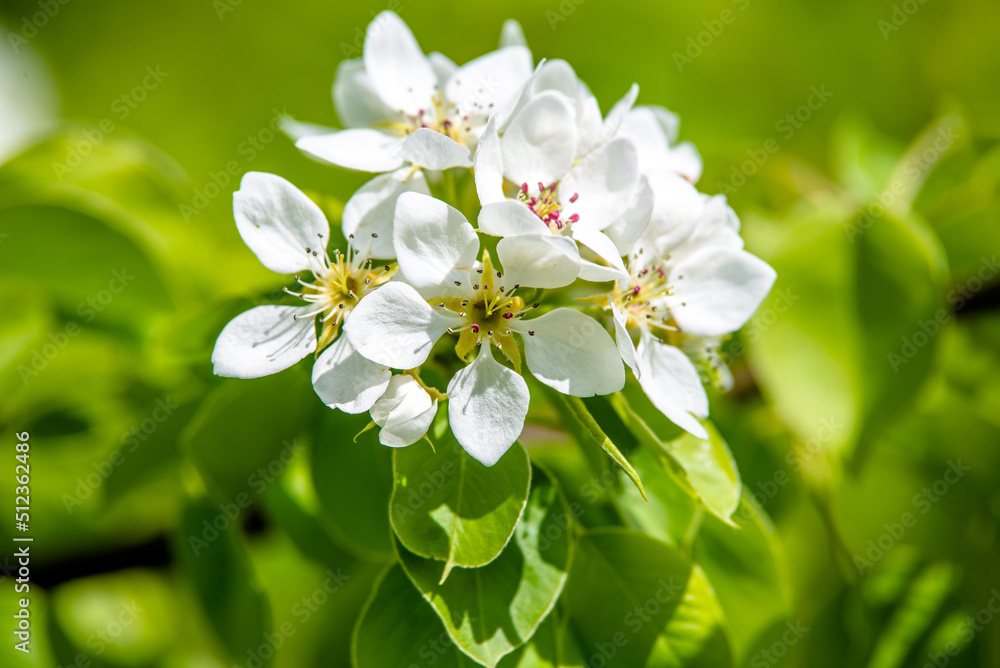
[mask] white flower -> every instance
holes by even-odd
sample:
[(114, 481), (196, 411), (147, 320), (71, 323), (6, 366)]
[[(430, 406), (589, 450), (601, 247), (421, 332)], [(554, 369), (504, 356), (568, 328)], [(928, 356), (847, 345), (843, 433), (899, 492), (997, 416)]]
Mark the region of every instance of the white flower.
[(475, 155), (476, 186), (483, 208), (479, 218), (479, 228), (488, 234), (507, 237), (522, 235), (543, 236), (547, 234), (572, 238), (582, 246), (581, 279), (593, 281), (628, 280), (622, 257), (645, 227), (653, 204), (651, 191), (640, 173), (637, 153), (631, 142), (624, 138), (603, 139), (618, 134), (620, 124), (637, 93), (635, 86), (603, 122), (594, 99), (565, 63), (554, 61), (541, 64), (505, 125), (498, 119), (490, 119)]
[(621, 135), (632, 142), (638, 154), (640, 171), (646, 175), (661, 172), (678, 173), (692, 183), (696, 183), (701, 176), (702, 168), (702, 160), (696, 148), (689, 142), (677, 143), (679, 128), (679, 120), (676, 115), (662, 107), (656, 106), (640, 106), (630, 110), (621, 128)]
[[(436, 342), (447, 333), (457, 334), (456, 354), (463, 360), (475, 359), (454, 375), (447, 389), (451, 427), (458, 441), (474, 457), (487, 466), (493, 465), (519, 436), (528, 407), (528, 388), (520, 373), (521, 358), (514, 335), (519, 334), (523, 340), (527, 366), (538, 380), (567, 395), (586, 396), (616, 392), (624, 385), (624, 370), (613, 339), (595, 320), (572, 308), (557, 308), (536, 318), (524, 318), (541, 303), (526, 305), (521, 295), (530, 288), (551, 289), (572, 284), (579, 272), (579, 259), (573, 241), (550, 233), (501, 238), (496, 250), (504, 271), (496, 271), (487, 252), (477, 263), (480, 245), (476, 232), (459, 211), (433, 198), (408, 192), (398, 199), (394, 231), (401, 281), (390, 282), (361, 300), (345, 328), (348, 338), (361, 354), (375, 362), (398, 369), (412, 369), (424, 363)], [(514, 369), (501, 365), (493, 356), (493, 344), (507, 357)]]
[[(718, 363), (717, 349), (723, 336), (736, 330), (748, 320), (773, 285), (776, 272), (765, 262), (742, 250), (738, 219), (721, 196), (706, 197), (677, 175), (652, 180), (658, 204), (651, 221), (628, 259), (629, 283), (626, 289), (616, 285), (609, 298), (619, 351), (624, 361), (631, 367), (650, 400), (677, 425), (702, 439), (708, 436), (698, 419), (707, 417), (708, 406), (697, 368), (683, 350), (694, 352), (695, 359)], [(638, 346), (633, 341), (632, 333), (637, 334)]]
[[(334, 103), (346, 130), (301, 136), (295, 144), (313, 158), (347, 168), (383, 174), (370, 182), (346, 205), (343, 222), (345, 234), (365, 236), (373, 232), (381, 235), (372, 250), (373, 257), (392, 257), (391, 240), (392, 211), (397, 197), (407, 191), (431, 194), (423, 171), (471, 167), (471, 154), (491, 112), (504, 116), (512, 107), (532, 71), (532, 56), (525, 46), (513, 43), (458, 67), (442, 54), (424, 55), (408, 26), (395, 14), (385, 10), (368, 26), (362, 58), (340, 63), (333, 88)], [(505, 41), (517, 40), (518, 26), (505, 27)]]
[(370, 412), (373, 421), (381, 428), (379, 439), (382, 444), (391, 447), (401, 447), (413, 444), (425, 435), (437, 411), (437, 399), (432, 397), (413, 376), (406, 375), (393, 375), (384, 393), (373, 405)]
[[(312, 272), (313, 282), (296, 277), (302, 288), (301, 292), (290, 292), (308, 303), (304, 306), (258, 306), (236, 317), (221, 332), (212, 355), (216, 375), (240, 378), (256, 378), (284, 370), (310, 354), (321, 352), (313, 368), (313, 387), (326, 405), (351, 413), (368, 411), (389, 384), (391, 372), (384, 366), (367, 360), (357, 352), (346, 337), (337, 337), (340, 329), (359, 300), (392, 276), (388, 270), (373, 271), (365, 247), (336, 253), (332, 260), (327, 254), (329, 228), (326, 218), (317, 205), (287, 181), (275, 175), (251, 172), (245, 175), (234, 197), (234, 212), (239, 233), (247, 245), (267, 268), (280, 274)], [(320, 336), (316, 334), (316, 319), (323, 323)]]

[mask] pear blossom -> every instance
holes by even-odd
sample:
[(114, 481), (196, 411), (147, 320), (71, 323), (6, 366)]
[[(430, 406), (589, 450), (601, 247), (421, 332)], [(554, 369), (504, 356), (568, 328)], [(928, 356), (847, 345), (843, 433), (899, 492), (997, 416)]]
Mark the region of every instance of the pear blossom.
[(616, 284), (608, 298), (608, 307), (612, 314), (619, 352), (654, 405), (678, 426), (703, 439), (708, 434), (698, 420), (708, 416), (708, 405), (698, 368), (690, 358), (712, 365), (722, 385), (728, 376), (717, 353), (724, 336), (738, 329), (750, 318), (772, 286), (776, 275), (769, 265), (743, 250), (738, 219), (721, 196), (709, 197), (699, 193), (679, 175), (668, 175), (653, 181), (657, 205), (650, 223), (628, 258), (629, 281), (626, 288)]
[(370, 413), (375, 424), (380, 427), (379, 440), (384, 445), (392, 447), (402, 447), (410, 445), (421, 439), (426, 433), (437, 412), (438, 402), (421, 384), (417, 379), (409, 375), (401, 374), (392, 376), (385, 391), (371, 408)]
[(373, 232), (380, 235), (372, 251), (374, 257), (392, 257), (391, 236), (392, 211), (397, 197), (404, 192), (431, 194), (424, 170), (433, 172), (455, 168), (470, 168), (475, 147), (490, 114), (506, 115), (513, 106), (532, 71), (532, 57), (516, 24), (505, 25), (501, 48), (459, 67), (442, 54), (424, 55), (410, 29), (394, 12), (386, 11), (378, 15), (367, 29), (362, 58), (342, 62), (338, 68), (333, 88), (333, 99), (345, 129), (322, 133), (310, 132), (297, 138), (296, 146), (317, 160), (356, 170), (380, 173), (347, 204), (343, 221), (345, 233), (362, 236)]
[[(333, 258), (328, 255), (329, 226), (326, 217), (316, 204), (286, 180), (271, 174), (251, 172), (245, 175), (234, 197), (234, 214), (240, 236), (265, 267), (279, 274), (312, 274), (311, 282), (296, 275), (301, 291), (284, 290), (307, 303), (302, 306), (268, 305), (256, 307), (232, 319), (220, 333), (211, 358), (216, 375), (239, 378), (255, 378), (273, 374), (290, 367), (312, 353), (317, 355), (311, 379), (316, 392), (326, 405), (351, 413), (367, 412), (390, 384), (390, 369), (361, 356), (346, 337), (337, 335), (359, 300), (392, 277), (392, 269), (373, 269), (368, 246), (351, 244), (346, 253), (335, 251)], [(322, 326), (317, 337), (317, 321)]]
[[(521, 375), (521, 357), (514, 334), (523, 340), (527, 367), (539, 381), (563, 393), (578, 396), (613, 393), (624, 387), (624, 369), (613, 339), (594, 319), (572, 308), (559, 307), (532, 319), (526, 316), (542, 306), (541, 300), (528, 304), (524, 297), (538, 294), (537, 289), (561, 288), (574, 282), (580, 271), (579, 255), (572, 239), (547, 233), (512, 236), (500, 240), (495, 251), (503, 269), (498, 271), (486, 251), (479, 262), (480, 243), (476, 232), (460, 212), (437, 199), (414, 193), (403, 193), (397, 202), (394, 227), (394, 244), (397, 250), (400, 280), (389, 282), (360, 301), (344, 329), (352, 345), (372, 362), (399, 369), (412, 369), (424, 363), (437, 341), (447, 334), (457, 335), (455, 354), (468, 364), (454, 375), (447, 388), (450, 425), (459, 443), (485, 466), (493, 466), (520, 435), (528, 408), (528, 387)], [(495, 358), (494, 346), (510, 364), (509, 368)]]
[(702, 160), (696, 148), (689, 142), (678, 142), (679, 122), (677, 115), (660, 106), (639, 106), (630, 109), (620, 128), (620, 135), (631, 141), (637, 151), (640, 172), (645, 175), (661, 172), (677, 173), (692, 183), (697, 183), (702, 171)]
[(579, 243), (582, 257), (581, 279), (593, 281), (624, 280), (628, 277), (621, 256), (627, 253), (646, 224), (653, 204), (651, 191), (639, 171), (637, 151), (628, 139), (620, 136), (621, 127), (639, 92), (635, 85), (603, 120), (596, 99), (567, 63), (557, 60), (542, 62), (526, 85), (508, 119), (496, 118), (487, 125), (474, 159), (476, 186), (483, 208), (478, 224), (484, 232), (497, 236), (548, 233), (572, 238)]

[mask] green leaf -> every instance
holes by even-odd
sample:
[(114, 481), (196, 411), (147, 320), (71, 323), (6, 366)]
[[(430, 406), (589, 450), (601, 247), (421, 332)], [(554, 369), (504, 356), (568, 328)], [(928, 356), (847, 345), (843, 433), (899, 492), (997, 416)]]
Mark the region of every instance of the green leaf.
[(516, 442), (494, 467), (487, 468), (468, 455), (450, 435), (436, 444), (436, 453), (425, 441), (394, 451), (394, 486), (390, 509), (392, 527), (402, 543), (408, 550), (422, 557), (446, 561), (443, 580), (454, 566), (473, 567), (487, 564), (499, 555), (511, 537), (528, 499), (530, 483), (530, 465), (525, 449)]
[(86, 653), (118, 665), (148, 665), (160, 662), (180, 640), (182, 619), (175, 595), (176, 584), (157, 572), (139, 570), (126, 570), (72, 580), (53, 590), (51, 600), (53, 617), (73, 647), (67, 658), (76, 661), (76, 655)]
[(728, 629), (734, 652), (740, 665), (748, 652), (769, 629), (778, 626), (784, 629), (783, 623), (790, 614), (790, 585), (775, 530), (766, 517), (749, 495), (745, 494), (733, 519), (738, 528), (726, 524), (714, 517), (705, 517), (693, 546), (694, 558), (707, 574), (714, 586), (728, 622)]
[[(601, 449), (623, 469), (641, 494), (645, 499), (646, 494), (639, 476), (629, 462), (604, 431), (595, 419), (582, 399), (568, 395), (552, 392), (551, 395), (558, 398), (570, 419), (566, 425), (574, 437), (587, 452), (592, 452), (594, 447)], [(595, 463), (592, 457), (588, 456), (595, 465), (595, 472), (599, 473), (604, 469)]]
[(184, 571), (190, 579), (203, 609), (215, 633), (234, 660), (242, 660), (249, 650), (257, 650), (263, 635), (271, 630), (269, 607), (254, 573), (249, 566), (245, 548), (238, 536), (238, 527), (227, 515), (224, 510), (205, 499), (194, 499), (186, 506), (177, 529), (175, 550)]
[(778, 276), (774, 289), (746, 329), (754, 374), (778, 415), (802, 442), (818, 442), (826, 452), (843, 453), (859, 466), (874, 440), (909, 407), (929, 372), (940, 335), (927, 335), (923, 329), (942, 330), (938, 316), (951, 320), (950, 312), (942, 308), (944, 260), (939, 244), (925, 223), (914, 217), (904, 220), (874, 215), (878, 210), (867, 208), (850, 220), (809, 220), (791, 228), (776, 254), (769, 259)]
[(129, 329), (135, 336), (145, 336), (157, 319), (174, 308), (174, 299), (161, 277), (161, 270), (134, 241), (99, 218), (67, 208), (37, 205), (0, 209), (0, 234), (6, 235), (0, 244), (0, 263), (6, 276), (19, 278), (47, 289), (60, 309), (79, 326)]
[(570, 557), (572, 520), (568, 507), (553, 480), (536, 468), (532, 487), (522, 520), (518, 523), (513, 539), (495, 560), (479, 568), (453, 570), (444, 583), (440, 584), (446, 566), (443, 562), (422, 558), (399, 546), (399, 554), (403, 567), (426, 599), (433, 605), (453, 640), (461, 650), (481, 663), (492, 668), (503, 657), (530, 639), (542, 620), (555, 604), (566, 580)]
[(181, 447), (195, 464), (213, 492), (223, 500), (232, 501), (240, 494), (258, 494), (277, 477), (302, 448), (296, 442), (306, 416), (316, 403), (308, 384), (301, 375), (291, 371), (254, 380), (232, 379), (226, 381), (210, 394), (181, 435)]
[(646, 665), (667, 668), (716, 668), (734, 665), (728, 640), (725, 633), (725, 617), (712, 586), (701, 568), (695, 564), (685, 590), (683, 600), (667, 624)]
[(343, 549), (335, 538), (336, 529), (320, 504), (306, 459), (301, 457), (295, 459), (277, 482), (268, 486), (265, 493), (267, 509), (302, 554), (320, 564), (336, 567), (351, 561), (352, 556)]
[(703, 574), (695, 570), (687, 558), (665, 543), (631, 530), (607, 528), (589, 531), (580, 539), (564, 595), (576, 641), (584, 660), (582, 665), (595, 665), (602, 659), (607, 668), (653, 666), (732, 665), (722, 630), (722, 616), (714, 595)]
[(379, 443), (376, 430), (367, 431), (355, 440), (355, 436), (371, 423), (368, 414), (348, 415), (338, 411), (326, 411), (323, 416), (318, 436), (312, 450), (312, 474), (314, 487), (325, 511), (336, 529), (336, 534), (347, 547), (362, 557), (370, 559), (388, 560), (394, 557), (388, 513), (389, 503), (392, 492), (392, 464), (393, 450)]
[[(644, 402), (628, 399), (620, 393), (610, 397), (609, 402), (626, 427), (648, 450), (659, 462), (668, 479), (660, 481), (661, 492), (673, 493), (664, 486), (671, 483), (689, 496), (700, 500), (704, 507), (726, 522), (739, 503), (741, 484), (737, 469), (727, 445), (711, 423), (704, 422), (710, 440), (703, 440), (678, 429), (650, 405), (641, 416), (638, 411)], [(669, 441), (659, 434), (675, 435), (681, 434)]]
[(681, 464), (698, 495), (712, 513), (727, 522), (739, 503), (741, 484), (737, 469), (727, 445), (713, 425), (706, 422), (705, 426), (709, 433), (709, 440), (703, 440), (688, 434), (665, 444), (666, 450)]
[(912, 651), (929, 637), (932, 625), (936, 622), (941, 608), (955, 583), (955, 568), (949, 563), (937, 563), (929, 566), (920, 573), (879, 637), (869, 663), (869, 668), (900, 668), (905, 665)]
[(556, 620), (557, 614), (554, 609), (543, 621), (527, 643), (517, 650), (507, 655), (497, 664), (497, 668), (562, 668), (568, 665), (560, 660), (558, 647), (559, 643), (559, 628)]
[(352, 663), (355, 668), (378, 668), (431, 665), (441, 668), (470, 668), (476, 664), (457, 649), (432, 608), (423, 598), (399, 565), (392, 565), (378, 582), (355, 627), (352, 643)]
[(633, 487), (628, 487), (619, 494), (619, 504), (630, 526), (635, 529), (678, 548), (684, 547), (701, 517), (701, 508), (696, 496), (690, 490), (690, 486), (682, 487), (647, 448), (640, 448), (631, 453), (630, 458), (636, 469), (645, 481), (648, 499), (644, 499)]

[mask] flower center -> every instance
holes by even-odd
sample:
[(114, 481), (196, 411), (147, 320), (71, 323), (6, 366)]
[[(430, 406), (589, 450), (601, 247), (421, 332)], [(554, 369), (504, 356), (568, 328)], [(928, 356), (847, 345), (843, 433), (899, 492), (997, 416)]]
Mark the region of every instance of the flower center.
[(351, 234), (346, 255), (337, 249), (332, 260), (325, 250), (305, 248), (311, 259), (313, 282), (306, 282), (299, 275), (294, 278), (303, 287), (300, 293), (285, 288), (285, 292), (296, 296), (313, 305), (309, 311), (294, 317), (316, 315), (323, 326), (316, 351), (322, 350), (334, 340), (344, 319), (364, 296), (390, 279), (395, 272), (395, 268), (388, 265), (381, 268), (373, 268), (373, 263), (366, 253), (359, 253), (354, 245), (354, 238)]
[[(555, 182), (547, 186), (539, 181), (537, 191), (531, 192), (527, 183), (522, 183), (517, 195), (517, 199), (525, 203), (531, 211), (537, 215), (548, 227), (554, 233), (560, 233), (579, 220), (579, 214), (574, 213), (563, 219), (563, 205), (558, 196), (559, 183)], [(569, 205), (575, 203), (579, 198), (578, 193), (574, 193), (568, 200)]]
[(406, 120), (388, 125), (401, 136), (407, 136), (418, 129), (425, 128), (438, 132), (452, 139), (461, 145), (467, 146), (472, 128), (469, 123), (470, 118), (468, 114), (464, 113), (456, 103), (447, 99), (444, 92), (439, 90), (433, 95), (430, 108), (422, 108), (415, 114), (407, 114), (400, 112)]
[[(473, 273), (474, 278), (471, 286), (459, 285), (466, 290), (466, 297), (449, 297), (428, 301), (432, 304), (458, 315), (463, 321), (460, 326), (448, 329), (450, 333), (459, 334), (459, 340), (456, 346), (456, 354), (465, 361), (471, 352), (483, 342), (495, 344), (511, 361), (516, 370), (520, 371), (520, 357), (511, 327), (511, 322), (521, 319), (528, 312), (538, 307), (539, 302), (526, 307), (523, 298), (515, 295), (520, 285), (505, 286), (502, 272), (494, 270), (489, 254), (484, 252), (483, 268)], [(529, 335), (535, 334), (530, 330)]]
[(668, 284), (667, 273), (662, 265), (652, 266), (645, 266), (634, 271), (632, 263), (629, 265), (631, 280), (627, 288), (623, 290), (616, 285), (611, 297), (628, 318), (627, 328), (639, 327), (644, 322), (647, 326), (676, 333), (677, 327), (670, 315), (669, 308), (666, 303), (666, 297), (672, 295), (672, 287)]

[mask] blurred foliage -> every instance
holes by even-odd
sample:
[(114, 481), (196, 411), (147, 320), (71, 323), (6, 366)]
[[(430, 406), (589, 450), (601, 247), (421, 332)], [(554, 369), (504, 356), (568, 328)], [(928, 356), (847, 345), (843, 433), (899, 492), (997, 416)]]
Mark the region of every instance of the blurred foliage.
[[(529, 487), (519, 446), (491, 473), (517, 479), (518, 499), (477, 494), (480, 503), (528, 507), (516, 531), (508, 512), (488, 543), (461, 546), (494, 571), (547, 581), (559, 604), (504, 589), (508, 580), (437, 583), (440, 563), (405, 551), (442, 547), (419, 531), (395, 544), (386, 512), (391, 497), (419, 479), (428, 444), (393, 453), (378, 446), (362, 419), (326, 411), (310, 392), (307, 364), (260, 381), (225, 381), (212, 377), (209, 356), (221, 326), (250, 305), (282, 302), (281, 284), (241, 243), (231, 218), (231, 195), (246, 170), (278, 172), (312, 194), (336, 221), (342, 201), (366, 178), (309, 162), (276, 130), (277, 113), (335, 126), (329, 91), (336, 63), (357, 53), (362, 29), (386, 3), (50, 2), (10, 0), (3, 5), (0, 119), (0, 418), (4, 434), (31, 432), (32, 654), (0, 647), (2, 666), (342, 666), (474, 665), (466, 652), (502, 666), (852, 666), (1000, 666), (1000, 548), (1000, 265), (1000, 102), (995, 38), (1000, 5), (986, 0), (957, 3), (652, 2), (467, 5), (400, 2), (399, 11), (424, 45), (463, 63), (494, 44), (504, 18), (520, 19), (536, 57), (566, 57), (606, 107), (637, 80), (643, 103), (665, 104), (683, 117), (682, 138), (696, 142), (706, 162), (702, 190), (725, 193), (743, 219), (748, 248), (774, 265), (780, 277), (769, 300), (726, 348), (737, 386), (711, 399), (717, 442), (691, 444), (630, 396), (587, 403), (613, 445), (641, 478), (649, 503), (610, 459), (565, 433), (546, 394), (535, 390), (524, 442), (533, 468)], [(14, 559), (5, 558), (1, 600), (6, 620), (16, 610)], [(816, 88), (831, 93), (817, 108), (806, 107)], [(0, 503), (13, 507), (13, 486), (4, 484)], [(715, 21), (725, 9), (737, 17), (719, 29)], [(448, 484), (432, 494), (464, 494)]]

